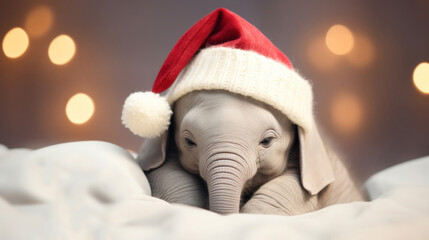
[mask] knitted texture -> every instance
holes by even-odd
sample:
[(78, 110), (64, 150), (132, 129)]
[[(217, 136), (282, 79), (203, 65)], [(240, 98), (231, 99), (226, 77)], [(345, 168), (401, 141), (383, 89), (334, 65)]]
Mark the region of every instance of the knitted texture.
[(190, 63), (184, 69), (170, 88), (166, 97), (170, 105), (186, 94), (196, 90), (223, 90), (253, 98), (272, 106), (280, 111), (287, 116), (293, 122), (299, 125), (307, 132), (311, 129), (313, 118), (312, 104), (313, 100), (311, 85), (297, 73), (285, 65), (281, 63), (252, 51), (223, 47), (210, 47), (200, 51)]

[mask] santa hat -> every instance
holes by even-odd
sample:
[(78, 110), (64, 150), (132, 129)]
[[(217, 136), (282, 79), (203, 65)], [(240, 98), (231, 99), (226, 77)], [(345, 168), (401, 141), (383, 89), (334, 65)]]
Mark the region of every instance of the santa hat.
[[(131, 94), (125, 102), (122, 114), (122, 121), (124, 125), (137, 135), (150, 138), (159, 136), (168, 128), (172, 112), (171, 107), (176, 100), (188, 93), (198, 90), (223, 90), (250, 97), (270, 105), (283, 113), (293, 122), (298, 125), (305, 131), (309, 131), (313, 124), (312, 97), (311, 85), (294, 70), (288, 58), (255, 27), (236, 14), (226, 9), (219, 8), (200, 20), (185, 33), (172, 49), (160, 70), (154, 84), (151, 92), (139, 92)], [(168, 90), (164, 98), (158, 94)]]

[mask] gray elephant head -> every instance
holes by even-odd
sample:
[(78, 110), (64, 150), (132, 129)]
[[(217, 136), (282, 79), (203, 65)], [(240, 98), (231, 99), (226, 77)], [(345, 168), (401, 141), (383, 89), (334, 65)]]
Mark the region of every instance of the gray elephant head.
[[(164, 132), (160, 137), (146, 140), (143, 145), (138, 159), (143, 169), (148, 170), (156, 168), (163, 164), (167, 149), (177, 149), (179, 160), (184, 169), (192, 173), (200, 175), (207, 183), (210, 210), (220, 213), (238, 213), (244, 199), (263, 184), (284, 173), (291, 158), (291, 149), (295, 147), (298, 151), (299, 155), (300, 177), (303, 187), (312, 195), (316, 194), (333, 181), (334, 177), (330, 163), (316, 126), (312, 127), (310, 131), (305, 131), (288, 119), (284, 114), (270, 106), (254, 99), (220, 90), (212, 91), (195, 91), (187, 94), (175, 102), (173, 116), (174, 120), (168, 131)], [(175, 145), (175, 148), (168, 148), (166, 144)]]

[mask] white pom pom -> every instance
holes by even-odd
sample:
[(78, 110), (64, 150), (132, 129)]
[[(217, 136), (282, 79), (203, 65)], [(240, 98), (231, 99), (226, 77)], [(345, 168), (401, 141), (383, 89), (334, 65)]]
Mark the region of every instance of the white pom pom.
[(158, 94), (151, 92), (137, 92), (130, 95), (125, 101), (122, 113), (122, 123), (133, 132), (133, 133), (142, 137), (152, 138), (160, 135), (167, 130), (170, 123), (170, 119), (172, 112), (168, 103), (165, 99)]

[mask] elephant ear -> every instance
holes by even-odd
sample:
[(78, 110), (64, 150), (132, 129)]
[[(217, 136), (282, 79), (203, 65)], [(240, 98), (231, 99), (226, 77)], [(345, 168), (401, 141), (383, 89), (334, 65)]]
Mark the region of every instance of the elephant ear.
[(303, 186), (310, 194), (314, 195), (318, 193), (329, 184), (335, 180), (334, 174), (332, 168), (331, 162), (329, 158), (326, 150), (319, 133), (317, 128), (314, 123), (311, 130), (305, 131), (300, 127), (298, 127), (298, 132), (300, 144), (300, 155), (301, 177), (301, 181)]
[(142, 169), (146, 171), (159, 167), (165, 161), (167, 144), (168, 136), (168, 130), (158, 137), (154, 138), (147, 138), (143, 143), (140, 149), (137, 157), (137, 161)]

